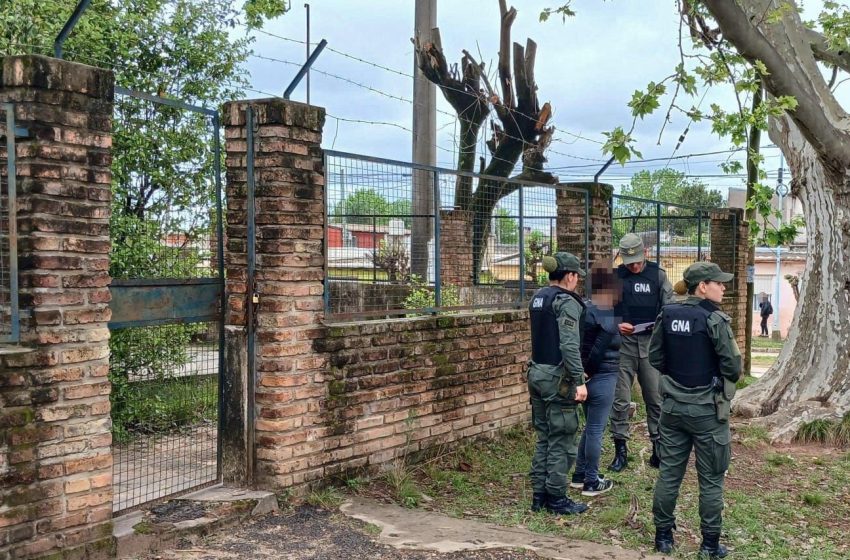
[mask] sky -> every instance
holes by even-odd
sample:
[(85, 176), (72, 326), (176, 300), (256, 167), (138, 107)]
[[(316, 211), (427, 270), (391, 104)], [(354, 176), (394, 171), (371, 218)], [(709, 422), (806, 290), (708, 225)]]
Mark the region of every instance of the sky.
[[(554, 109), (555, 140), (549, 149), (547, 168), (564, 181), (590, 180), (608, 158), (602, 152), (603, 133), (619, 126), (630, 128), (632, 120), (627, 104), (634, 91), (671, 74), (679, 60), (678, 44), (679, 26), (674, 0), (574, 0), (573, 7), (578, 15), (563, 22), (557, 15), (542, 23), (538, 17), (543, 8), (557, 5), (557, 0), (524, 0), (513, 2), (519, 13), (512, 29), (512, 40), (523, 43), (531, 36), (538, 44), (535, 74), (540, 102), (550, 101)], [(410, 162), (411, 154), (412, 93), (414, 0), (317, 0), (311, 3), (311, 43), (326, 39), (329, 47), (320, 55), (311, 74), (310, 102), (327, 109), (323, 148)], [(620, 187), (638, 170), (655, 170), (668, 166), (695, 177), (726, 195), (728, 187), (743, 187), (742, 178), (724, 176), (719, 166), (731, 154), (687, 155), (730, 150), (732, 143), (711, 133), (709, 121), (693, 123), (684, 115), (675, 111), (661, 134), (667, 104), (663, 103), (654, 115), (638, 122), (634, 135), (644, 158), (661, 160), (612, 165), (601, 179)], [(302, 3), (293, 2), (291, 10), (255, 34), (254, 54), (247, 63), (253, 97), (280, 96), (305, 59), (306, 11)], [(438, 0), (437, 21), (448, 62), (459, 62), (463, 48), (485, 62), (494, 79), (499, 37), (498, 0)], [(456, 122), (451, 108), (438, 92), (437, 139), (437, 165), (454, 168)], [(681, 97), (676, 104), (708, 110), (710, 102), (733, 108), (735, 101), (728, 89), (717, 87), (693, 98)], [(768, 183), (775, 183), (780, 161), (779, 149), (764, 147)], [(306, 101), (306, 82), (302, 82), (292, 95), (293, 100)], [(678, 150), (676, 144), (686, 127), (688, 134)], [(765, 134), (762, 146), (772, 145)], [(742, 151), (730, 157), (742, 159)]]

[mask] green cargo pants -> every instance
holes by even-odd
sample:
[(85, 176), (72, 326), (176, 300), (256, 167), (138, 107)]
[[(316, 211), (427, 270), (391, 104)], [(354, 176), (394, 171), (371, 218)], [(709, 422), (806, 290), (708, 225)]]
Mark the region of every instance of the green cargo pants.
[(661, 462), (654, 493), (653, 507), (654, 523), (659, 528), (671, 527), (675, 520), (674, 511), (692, 447), (695, 451), (699, 490), (699, 509), (702, 533), (720, 533), (722, 525), (723, 493), (725, 473), (729, 465), (731, 453), (731, 436), (728, 422), (717, 421), (714, 405), (677, 404), (667, 397), (661, 408), (659, 454)]
[(554, 496), (565, 496), (567, 489), (567, 474), (574, 465), (577, 451), (576, 436), (579, 420), (577, 406), (563, 398), (558, 392), (560, 376), (531, 367), (528, 376), (528, 384), (532, 413), (532, 422), (537, 438), (535, 450), (532, 460), (530, 475), (533, 491), (537, 493), (546, 492)]
[(630, 436), (630, 428), (628, 416), (632, 393), (632, 386), (637, 375), (646, 408), (647, 425), (651, 441), (658, 438), (658, 425), (660, 414), (659, 372), (649, 362), (647, 357), (642, 358), (635, 355), (624, 354), (621, 350), (620, 357), (618, 379), (615, 391), (615, 397), (610, 417), (610, 431), (613, 439), (627, 440)]

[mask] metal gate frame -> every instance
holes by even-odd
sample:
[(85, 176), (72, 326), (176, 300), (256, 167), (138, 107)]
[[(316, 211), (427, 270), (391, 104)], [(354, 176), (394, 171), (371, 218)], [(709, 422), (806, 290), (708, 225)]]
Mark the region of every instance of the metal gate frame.
[(7, 159), (6, 163), (7, 173), (7, 193), (5, 210), (0, 203), (0, 221), (5, 216), (8, 226), (8, 266), (9, 282), (8, 286), (9, 296), (9, 332), (0, 333), (0, 343), (17, 343), (20, 339), (20, 319), (18, 285), (17, 231), (16, 178), (16, 137), (28, 137), (28, 130), (16, 126), (14, 103), (3, 103), (2, 107), (5, 113), (5, 135)]
[[(213, 170), (216, 194), (215, 207), (218, 218), (216, 228), (217, 277), (206, 278), (113, 280), (110, 286), (112, 316), (108, 324), (110, 330), (136, 327), (218, 321), (218, 373), (217, 377), (218, 419), (216, 450), (216, 478), (165, 496), (158, 496), (144, 503), (187, 492), (220, 481), (222, 473), (222, 432), (225, 349), (224, 337), (226, 300), (224, 286), (224, 232), (223, 200), (221, 172), (220, 118), (218, 111), (117, 86), (114, 93), (211, 117), (213, 133)], [(125, 508), (117, 509), (113, 513), (118, 513), (138, 507), (140, 502)]]

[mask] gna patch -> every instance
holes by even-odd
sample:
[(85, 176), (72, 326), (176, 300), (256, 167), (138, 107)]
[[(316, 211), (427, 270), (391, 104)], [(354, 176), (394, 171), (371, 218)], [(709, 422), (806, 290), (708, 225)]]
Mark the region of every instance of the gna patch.
[(691, 321), (686, 319), (673, 319), (669, 321), (669, 332), (676, 334), (690, 335), (693, 329)]
[(652, 292), (651, 285), (648, 283), (634, 283), (634, 293), (640, 293), (651, 294)]

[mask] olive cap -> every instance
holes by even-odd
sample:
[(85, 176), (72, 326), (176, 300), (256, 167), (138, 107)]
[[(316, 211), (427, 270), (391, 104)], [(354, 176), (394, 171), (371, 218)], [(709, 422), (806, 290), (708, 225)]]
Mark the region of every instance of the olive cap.
[(644, 261), (645, 257), (644, 244), (640, 236), (633, 233), (628, 233), (621, 238), (619, 245), (619, 251), (623, 264), (627, 265)]
[(546, 272), (564, 271), (577, 273), (583, 278), (587, 273), (581, 268), (579, 259), (573, 254), (566, 252), (558, 252), (553, 255), (547, 255), (543, 257), (542, 262), (543, 267)]
[(693, 286), (705, 281), (727, 282), (731, 281), (735, 276), (731, 273), (723, 272), (717, 264), (710, 262), (701, 261), (691, 265), (683, 272), (683, 277), (688, 286)]

